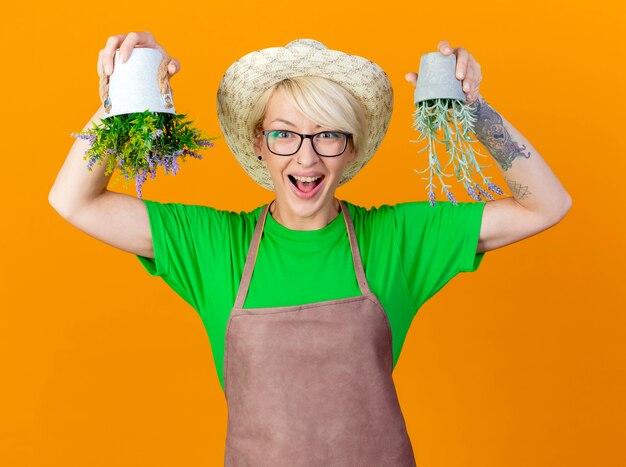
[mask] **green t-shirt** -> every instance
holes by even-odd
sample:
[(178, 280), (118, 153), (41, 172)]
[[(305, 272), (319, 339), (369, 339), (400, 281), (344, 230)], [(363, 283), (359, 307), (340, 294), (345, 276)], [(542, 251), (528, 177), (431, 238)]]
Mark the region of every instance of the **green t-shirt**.
[[(346, 202), (353, 221), (366, 276), (372, 292), (377, 296), (388, 316), (392, 333), (394, 368), (400, 354), (407, 332), (418, 309), (459, 272), (474, 272), (485, 254), (476, 252), (485, 202), (461, 203), (455, 206), (448, 202), (437, 202), (434, 208), (424, 201), (386, 205), (369, 209)], [(198, 205), (174, 203), (161, 203), (144, 199), (149, 218), (155, 259), (136, 256), (151, 275), (159, 276), (199, 313), (209, 337), (219, 381), (223, 388), (223, 364), (226, 325), (237, 293), (250, 241), (263, 206), (248, 212), (231, 212)], [(311, 231), (291, 230), (281, 225), (268, 213), (252, 279), (244, 308), (291, 306), (360, 295), (353, 264), (345, 222), (341, 213), (324, 228)]]

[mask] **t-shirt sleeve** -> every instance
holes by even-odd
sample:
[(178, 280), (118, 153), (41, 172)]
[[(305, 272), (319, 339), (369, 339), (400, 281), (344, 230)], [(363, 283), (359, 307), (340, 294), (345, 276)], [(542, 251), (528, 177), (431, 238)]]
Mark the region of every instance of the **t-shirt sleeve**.
[(477, 270), (485, 254), (476, 252), (478, 244), (485, 202), (458, 203), (456, 206), (449, 202), (437, 202), (433, 208), (427, 201), (414, 203), (402, 203), (394, 206), (396, 221), (396, 243), (400, 252), (404, 275), (416, 310), (460, 272), (473, 272)]
[(153, 245), (154, 258), (135, 255), (150, 275), (160, 277), (181, 297), (197, 310), (198, 303), (210, 292), (206, 289), (212, 285), (203, 279), (203, 271), (211, 262), (211, 248), (221, 248), (216, 244), (219, 240), (225, 217), (220, 211), (204, 206), (175, 203), (164, 203), (143, 199), (148, 213)]

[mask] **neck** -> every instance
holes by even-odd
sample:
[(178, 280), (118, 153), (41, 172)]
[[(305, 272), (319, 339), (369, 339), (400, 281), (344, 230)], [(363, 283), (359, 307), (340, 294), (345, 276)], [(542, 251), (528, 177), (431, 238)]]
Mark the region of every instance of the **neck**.
[(301, 216), (280, 204), (278, 199), (274, 200), (270, 208), (270, 213), (275, 220), (285, 227), (292, 230), (316, 230), (324, 228), (327, 225), (336, 217), (341, 210), (339, 202), (335, 197), (325, 207), (308, 216)]

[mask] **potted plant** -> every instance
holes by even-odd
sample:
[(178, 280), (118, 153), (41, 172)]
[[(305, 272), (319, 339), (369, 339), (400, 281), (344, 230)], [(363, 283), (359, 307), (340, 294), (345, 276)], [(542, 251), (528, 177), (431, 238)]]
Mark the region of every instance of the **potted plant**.
[(148, 176), (154, 179), (158, 167), (163, 167), (166, 174), (176, 175), (179, 168), (179, 158), (184, 162), (187, 156), (202, 160), (198, 151), (214, 145), (215, 137), (208, 137), (192, 126), (193, 122), (186, 119), (186, 114), (176, 114), (167, 69), (168, 59), (164, 59), (159, 51), (151, 48), (135, 48), (125, 64), (119, 61), (119, 50), (115, 56), (114, 72), (109, 76), (103, 75), (100, 84), (100, 95), (106, 113), (99, 126), (96, 122), (89, 130), (72, 134), (71, 136), (89, 141), (90, 147), (85, 153), (84, 159), (88, 160), (87, 167), (90, 172), (94, 164), (101, 164), (106, 160), (105, 175), (110, 175), (117, 167), (126, 180), (126, 186), (129, 179), (134, 178), (138, 197), (142, 199), (142, 187)]
[[(428, 180), (429, 200), (430, 205), (435, 206), (435, 176), (441, 185), (441, 193), (445, 192), (447, 199), (455, 205), (458, 204), (445, 179), (453, 175), (444, 173), (444, 169), (452, 165), (458, 182), (462, 183), (471, 198), (477, 201), (482, 201), (481, 196), (491, 200), (495, 199), (486, 189), (498, 194), (503, 194), (502, 190), (486, 176), (482, 172), (482, 168), (489, 167), (480, 165), (475, 156), (488, 157), (475, 151), (471, 144), (477, 141), (469, 135), (475, 131), (473, 125), (476, 120), (473, 107), (466, 103), (466, 94), (462, 91), (461, 81), (455, 77), (456, 61), (455, 55), (444, 55), (438, 52), (422, 55), (414, 96), (415, 110), (413, 117), (413, 126), (420, 134), (420, 138), (411, 142), (417, 143), (426, 140), (425, 146), (417, 153), (428, 150), (429, 167), (421, 171), (415, 170), (421, 174), (428, 171), (429, 176), (421, 179)], [(443, 170), (437, 153), (437, 142), (445, 146), (445, 150), (449, 156), (448, 162)], [(473, 179), (476, 175), (480, 176), (484, 188)]]

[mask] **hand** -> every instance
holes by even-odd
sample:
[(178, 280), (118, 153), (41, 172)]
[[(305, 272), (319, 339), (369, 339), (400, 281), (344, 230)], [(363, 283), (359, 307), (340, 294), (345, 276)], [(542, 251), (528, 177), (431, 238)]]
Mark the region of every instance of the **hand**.
[(107, 41), (104, 49), (100, 50), (97, 66), (98, 75), (103, 79), (103, 76), (110, 76), (113, 72), (115, 51), (119, 48), (120, 54), (120, 59), (124, 64), (131, 54), (134, 47), (154, 48), (160, 51), (164, 58), (170, 58), (167, 68), (170, 77), (180, 70), (180, 63), (175, 59), (170, 57), (160, 44), (158, 44), (150, 32), (131, 32), (129, 33), (110, 36)]
[[(479, 87), (482, 80), (481, 66), (467, 50), (461, 47), (451, 48), (448, 41), (440, 41), (438, 45), (438, 51), (445, 55), (456, 54), (456, 75), (457, 79), (462, 79), (463, 90), (467, 96), (467, 103), (472, 104), (480, 98)], [(406, 79), (415, 86), (417, 81), (417, 73), (411, 72), (406, 75)]]

